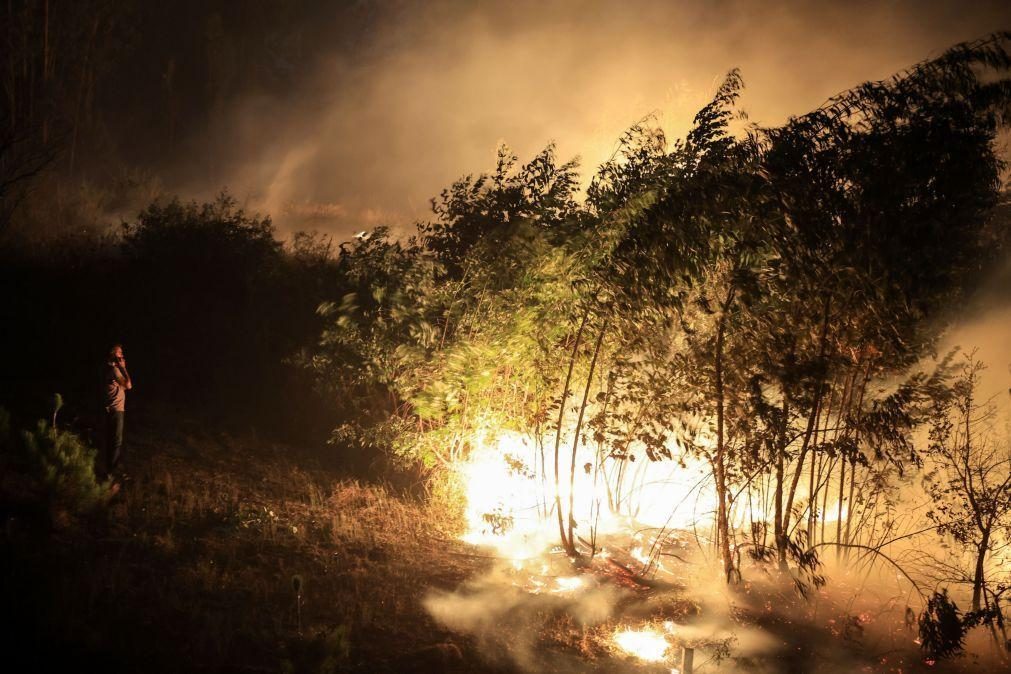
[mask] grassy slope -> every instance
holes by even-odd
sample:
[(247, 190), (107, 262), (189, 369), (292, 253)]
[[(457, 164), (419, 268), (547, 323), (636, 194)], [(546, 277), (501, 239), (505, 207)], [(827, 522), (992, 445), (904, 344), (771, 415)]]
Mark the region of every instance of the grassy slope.
[[(486, 576), (494, 562), (454, 539), (458, 523), (446, 517), (447, 509), (396, 496), (386, 489), (336, 477), (309, 452), (178, 427), (140, 428), (133, 419), (128, 429), (130, 479), (108, 507), (88, 520), (51, 525), (51, 514), (3, 501), (5, 527), (0, 532), (0, 585), (11, 626), (1, 632), (8, 661), (35, 672), (98, 666), (106, 672), (462, 672), (499, 671), (479, 656), (479, 651), (506, 663), (525, 634), (535, 662), (526, 668), (543, 671), (655, 671), (615, 658), (609, 639), (614, 621), (588, 626), (573, 620), (575, 598), (540, 596), (508, 607), (509, 581), (487, 588), (486, 624), (454, 633), (436, 623), (420, 603), (431, 590), (467, 588), (467, 581)], [(740, 671), (844, 671), (851, 667), (884, 672), (918, 670), (916, 653), (862, 643), (830, 629), (846, 620), (846, 612), (829, 601), (820, 619), (803, 619), (811, 609), (790, 591), (755, 588), (739, 599), (741, 624), (759, 625), (782, 645), (762, 659), (737, 659)], [(636, 592), (623, 588), (614, 602), (617, 619), (692, 621), (692, 592)], [(301, 618), (294, 585), (296, 575), (302, 583)], [(568, 576), (575, 571), (564, 564), (550, 573)], [(592, 583), (616, 583), (598, 571)], [(937, 668), (953, 672), (972, 662)], [(824, 612), (839, 618), (826, 628)], [(481, 587), (461, 593), (480, 596)]]
[[(452, 588), (488, 563), (451, 539), (453, 524), (433, 508), (391, 495), (387, 489), (336, 478), (305, 453), (264, 443), (178, 430), (128, 428), (130, 479), (106, 511), (90, 519), (53, 530), (43, 513), (7, 507), (2, 568), (6, 613), (16, 617), (16, 628), (5, 631), (6, 651), (38, 669), (53, 669), (62, 664), (99, 664), (107, 671), (474, 671), (467, 643), (439, 628), (420, 606), (420, 597), (431, 588)], [(301, 630), (294, 586), (295, 575), (302, 581)]]

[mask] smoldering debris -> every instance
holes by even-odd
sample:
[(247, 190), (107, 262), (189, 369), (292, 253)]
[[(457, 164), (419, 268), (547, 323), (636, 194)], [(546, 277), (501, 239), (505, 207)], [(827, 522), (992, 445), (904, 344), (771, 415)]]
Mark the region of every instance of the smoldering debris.
[(631, 579), (621, 570), (635, 565), (634, 558), (612, 563), (610, 556), (620, 557), (622, 550), (606, 548), (600, 557), (576, 564), (558, 550), (524, 562), (504, 560), (487, 573), (468, 582), (451, 592), (441, 591), (430, 594), (423, 603), (427, 611), (441, 624), (453, 632), (474, 638), (483, 656), (493, 663), (507, 664), (529, 672), (641, 672), (678, 670), (684, 646), (692, 649), (712, 667), (736, 667), (730, 657), (752, 658), (773, 654), (780, 644), (761, 631), (735, 621), (733, 606), (717, 578), (705, 579), (691, 571), (689, 566), (666, 571), (653, 578)]

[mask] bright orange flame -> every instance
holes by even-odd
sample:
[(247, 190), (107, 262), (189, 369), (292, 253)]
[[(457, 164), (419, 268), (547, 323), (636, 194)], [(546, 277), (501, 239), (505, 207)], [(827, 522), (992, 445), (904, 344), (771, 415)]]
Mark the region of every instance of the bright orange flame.
[(583, 579), (577, 576), (578, 577), (560, 577), (555, 580), (557, 587), (556, 592), (561, 593), (573, 592), (579, 589), (583, 586)]
[(623, 629), (616, 632), (613, 638), (615, 642), (621, 650), (634, 657), (647, 662), (659, 662), (665, 660), (670, 645), (663, 634), (659, 631), (647, 628), (639, 630)]
[[(546, 476), (540, 466), (540, 451), (534, 438), (517, 432), (486, 429), (474, 435), (468, 457), (456, 467), (465, 486), (467, 530), (462, 539), (473, 544), (493, 546), (502, 557), (513, 560), (518, 570), (524, 560), (534, 558), (558, 543), (551, 450), (555, 440), (554, 435), (544, 439), (544, 458), (549, 470)], [(650, 461), (642, 455), (637, 461), (608, 458), (599, 466), (596, 447), (581, 445), (577, 454), (572, 517), (579, 533), (595, 530), (600, 534), (624, 533), (638, 527), (705, 531), (712, 525), (718, 505), (710, 467), (705, 460), (687, 456), (675, 446), (670, 451), (682, 461)], [(733, 526), (740, 526), (749, 516), (761, 521), (764, 517), (760, 504), (750, 504), (751, 512), (736, 507), (731, 517)], [(566, 514), (569, 498), (568, 450), (564, 450), (563, 473), (558, 479), (560, 498)], [(640, 537), (632, 555), (646, 564), (654, 541)], [(571, 447), (572, 441), (563, 432), (562, 447)]]
[(463, 539), (469, 543), (495, 547), (501, 556), (518, 561), (539, 555), (554, 542), (554, 534), (542, 520), (543, 489), (532, 470), (526, 467), (525, 459), (530, 460), (533, 450), (527, 439), (518, 433), (502, 432), (493, 437), (487, 433), (481, 433), (475, 438), (470, 456), (458, 468), (465, 489), (467, 529)]
[[(550, 470), (547, 476), (537, 474), (534, 439), (512, 431), (476, 433), (470, 454), (458, 469), (466, 491), (468, 529), (463, 539), (471, 543), (494, 546), (504, 556), (512, 559), (533, 557), (557, 542), (557, 526), (553, 516), (544, 516), (554, 505), (554, 476)], [(608, 460), (602, 470), (576, 470), (574, 516), (581, 531), (589, 531), (592, 526), (602, 533), (627, 531), (631, 522), (654, 527), (689, 528), (697, 522), (703, 525), (711, 520), (716, 504), (705, 462), (688, 460), (686, 468), (672, 461), (652, 462), (644, 459), (625, 463), (621, 489), (617, 489), (613, 481), (617, 459)], [(577, 466), (594, 466), (597, 460), (595, 448), (581, 447), (576, 460)], [(569, 477), (567, 469), (559, 480), (560, 500), (567, 506), (569, 499)], [(617, 504), (613, 513), (608, 505), (609, 497)], [(563, 445), (571, 446), (571, 440), (563, 440)], [(612, 481), (610, 496), (607, 479)]]

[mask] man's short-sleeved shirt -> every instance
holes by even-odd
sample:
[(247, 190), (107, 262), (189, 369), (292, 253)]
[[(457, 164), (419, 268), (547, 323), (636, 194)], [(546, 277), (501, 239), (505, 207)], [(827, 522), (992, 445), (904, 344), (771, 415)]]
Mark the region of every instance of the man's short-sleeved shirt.
[(107, 362), (103, 371), (103, 382), (105, 394), (105, 406), (107, 411), (125, 411), (126, 392), (125, 387), (120, 384), (116, 377), (122, 377), (117, 366)]

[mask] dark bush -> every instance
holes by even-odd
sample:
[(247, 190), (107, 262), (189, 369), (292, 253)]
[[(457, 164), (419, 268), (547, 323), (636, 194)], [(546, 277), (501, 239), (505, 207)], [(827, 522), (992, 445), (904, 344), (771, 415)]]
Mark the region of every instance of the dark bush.
[(246, 212), (226, 193), (210, 203), (155, 202), (122, 228), (120, 236), (78, 237), (0, 250), (0, 321), (15, 328), (0, 335), (0, 347), (8, 354), (0, 403), (8, 405), (23, 427), (54, 389), (64, 391), (72, 402), (61, 417), (84, 434), (100, 426), (100, 369), (110, 344), (123, 342), (135, 385), (128, 398), (128, 419), (166, 409), (234, 430), (254, 429), (296, 441), (325, 438), (335, 422), (307, 379), (287, 358), (316, 340), (322, 326), (315, 310), (322, 299), (334, 296), (340, 281), (328, 241), (319, 237), (298, 235), (289, 249), (276, 237), (270, 219)]

